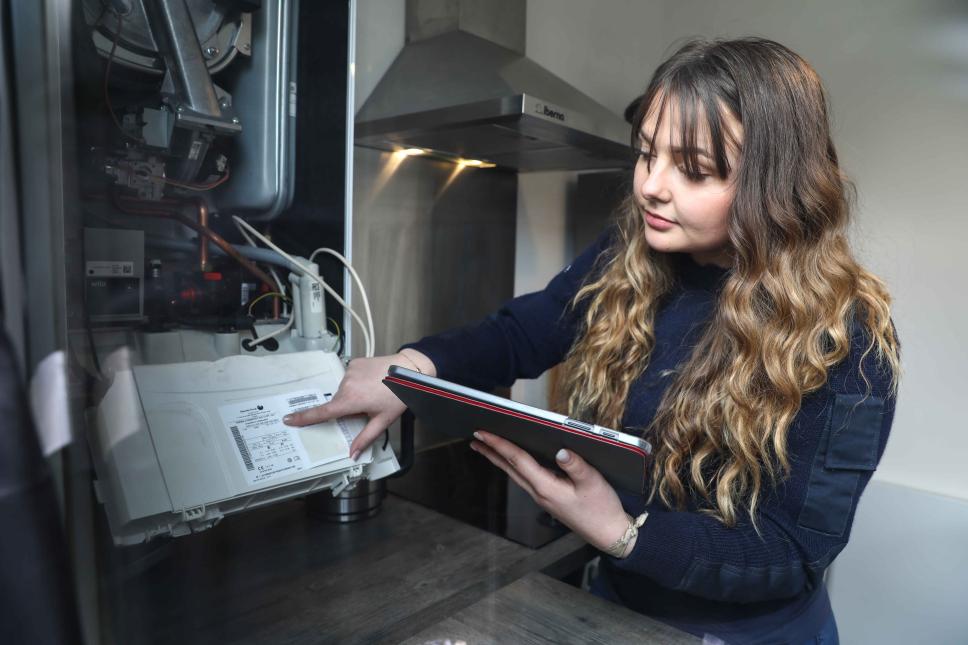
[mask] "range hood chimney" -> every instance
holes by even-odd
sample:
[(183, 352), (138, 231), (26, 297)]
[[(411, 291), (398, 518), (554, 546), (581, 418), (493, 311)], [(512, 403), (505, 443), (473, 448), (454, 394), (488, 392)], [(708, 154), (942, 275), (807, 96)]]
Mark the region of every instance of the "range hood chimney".
[(356, 116), (355, 144), (384, 150), (419, 149), (451, 158), (473, 159), (520, 171), (605, 169), (630, 166), (629, 125), (620, 117), (525, 56), (526, 1), (521, 0), (408, 0), (406, 7), (406, 45)]

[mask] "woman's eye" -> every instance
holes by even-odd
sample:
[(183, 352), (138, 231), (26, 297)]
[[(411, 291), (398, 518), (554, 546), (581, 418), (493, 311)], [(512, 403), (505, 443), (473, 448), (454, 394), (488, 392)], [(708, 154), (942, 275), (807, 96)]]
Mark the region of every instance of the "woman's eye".
[(635, 154), (639, 157), (647, 161), (653, 158), (654, 156), (651, 151), (643, 149), (635, 150)]
[(693, 182), (700, 183), (708, 179), (712, 174), (700, 171), (695, 173), (691, 173), (685, 166), (679, 166), (679, 171), (689, 180)]

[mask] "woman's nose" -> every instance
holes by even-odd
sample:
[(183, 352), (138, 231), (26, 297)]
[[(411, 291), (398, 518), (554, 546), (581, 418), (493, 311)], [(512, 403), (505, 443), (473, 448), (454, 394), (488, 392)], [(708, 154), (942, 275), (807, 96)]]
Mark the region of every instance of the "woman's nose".
[(651, 201), (668, 202), (671, 198), (671, 194), (668, 183), (668, 169), (667, 164), (660, 160), (655, 160), (647, 171), (647, 173), (641, 185), (640, 190), (642, 197)]

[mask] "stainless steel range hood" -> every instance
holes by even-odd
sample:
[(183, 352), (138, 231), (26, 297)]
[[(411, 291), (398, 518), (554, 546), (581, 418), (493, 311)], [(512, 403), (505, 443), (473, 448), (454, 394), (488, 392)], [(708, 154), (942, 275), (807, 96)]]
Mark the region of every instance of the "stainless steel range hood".
[(407, 0), (407, 44), (356, 116), (355, 144), (385, 150), (417, 148), (454, 158), (475, 159), (522, 171), (570, 169), (575, 170), (614, 168), (630, 165), (628, 124), (620, 117), (523, 55), (525, 3), (520, 0)]

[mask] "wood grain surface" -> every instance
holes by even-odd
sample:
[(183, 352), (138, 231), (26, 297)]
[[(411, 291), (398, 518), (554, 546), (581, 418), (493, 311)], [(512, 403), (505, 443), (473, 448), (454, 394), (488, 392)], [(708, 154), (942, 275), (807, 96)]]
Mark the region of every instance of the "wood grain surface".
[(623, 643), (677, 645), (702, 643), (702, 639), (689, 635), (540, 573), (534, 572), (495, 592), (469, 607), (404, 641), (405, 645), (420, 645), (464, 642), (468, 645), (499, 644), (529, 645), (578, 643), (587, 644), (619, 644)]
[[(242, 644), (395, 643), (450, 627), (449, 618), (476, 630), (483, 642), (580, 642), (561, 640), (560, 634), (597, 639), (612, 643), (621, 626), (662, 626), (545, 576), (530, 575), (580, 554), (587, 546), (571, 533), (535, 551), (391, 495), (377, 517), (350, 525), (329, 524), (309, 517), (300, 501), (287, 502), (228, 518), (209, 531), (172, 540), (133, 558), (130, 550), (116, 550), (113, 556), (130, 558), (122, 576), (104, 582), (112, 613), (107, 641), (126, 645), (153, 644)], [(602, 612), (615, 612), (622, 622), (601, 621)], [(487, 621), (497, 611), (507, 618), (502, 624)], [(564, 632), (548, 631), (558, 625), (569, 625)], [(551, 640), (533, 640), (541, 634), (552, 634)], [(528, 635), (531, 640), (517, 640), (518, 633)], [(653, 642), (690, 642), (667, 639)]]

